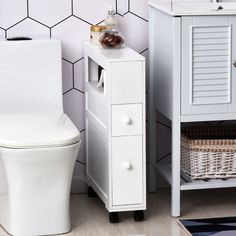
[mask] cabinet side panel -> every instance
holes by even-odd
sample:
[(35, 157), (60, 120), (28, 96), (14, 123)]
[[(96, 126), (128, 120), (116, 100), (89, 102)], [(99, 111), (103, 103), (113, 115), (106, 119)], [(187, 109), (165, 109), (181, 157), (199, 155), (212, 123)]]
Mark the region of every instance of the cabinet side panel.
[(155, 108), (163, 114), (170, 119), (172, 118), (172, 105), (173, 98), (172, 100), (173, 91), (172, 93), (173, 85), (173, 22), (172, 17), (165, 14), (157, 10), (156, 9), (154, 14), (152, 14), (153, 19), (152, 19), (150, 27), (153, 33), (152, 41), (151, 44), (152, 50), (150, 51), (152, 60), (151, 62), (151, 70), (153, 70), (154, 82), (154, 104)]
[(109, 178), (108, 177), (108, 150), (107, 137), (103, 136), (98, 123), (94, 123), (89, 120), (87, 120), (87, 152), (87, 174), (89, 177), (100, 190), (107, 195), (108, 195), (108, 182)]
[(107, 111), (107, 105), (106, 96), (105, 98), (104, 94), (100, 94), (94, 89), (89, 89), (86, 94), (87, 104), (87, 110), (91, 113), (105, 126), (107, 126), (108, 120), (108, 115), (106, 111)]

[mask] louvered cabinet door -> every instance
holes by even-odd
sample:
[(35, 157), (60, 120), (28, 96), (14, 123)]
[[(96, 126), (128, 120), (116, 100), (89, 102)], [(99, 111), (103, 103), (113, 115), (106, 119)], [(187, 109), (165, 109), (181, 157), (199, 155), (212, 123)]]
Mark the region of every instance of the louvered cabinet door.
[(181, 111), (182, 115), (201, 114), (236, 112), (236, 69), (232, 65), (233, 59), (234, 57), (236, 62), (235, 44), (236, 44), (236, 17), (228, 16), (201, 16), (199, 17), (183, 17), (182, 26), (182, 59), (181, 104), (182, 102)]

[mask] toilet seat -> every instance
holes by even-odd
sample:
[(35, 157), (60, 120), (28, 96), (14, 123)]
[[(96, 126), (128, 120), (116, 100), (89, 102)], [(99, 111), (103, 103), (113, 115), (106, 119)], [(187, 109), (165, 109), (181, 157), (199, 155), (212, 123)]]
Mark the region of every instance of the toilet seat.
[(38, 113), (37, 112), (33, 113), (14, 113), (0, 114), (0, 147), (12, 148), (19, 149), (50, 147), (65, 146), (74, 144), (80, 142), (80, 134), (78, 130), (66, 114), (53, 112), (42, 112)]

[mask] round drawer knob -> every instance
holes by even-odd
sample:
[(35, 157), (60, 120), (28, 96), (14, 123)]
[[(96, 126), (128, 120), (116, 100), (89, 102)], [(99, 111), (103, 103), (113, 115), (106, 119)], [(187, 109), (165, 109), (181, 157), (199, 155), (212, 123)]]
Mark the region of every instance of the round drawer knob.
[(131, 170), (132, 168), (132, 164), (127, 162), (123, 164), (124, 168), (128, 170)]
[(131, 125), (132, 123), (132, 119), (128, 117), (124, 117), (123, 120), (123, 122), (127, 125)]

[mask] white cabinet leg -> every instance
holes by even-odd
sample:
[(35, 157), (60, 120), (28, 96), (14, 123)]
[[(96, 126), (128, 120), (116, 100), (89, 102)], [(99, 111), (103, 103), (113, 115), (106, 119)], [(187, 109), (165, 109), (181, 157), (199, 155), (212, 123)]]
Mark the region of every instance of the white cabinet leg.
[(175, 123), (173, 120), (172, 125), (172, 187), (171, 192), (172, 212), (172, 216), (175, 217), (179, 217), (180, 215), (180, 168), (181, 154), (180, 150), (181, 132), (180, 123), (178, 122)]

